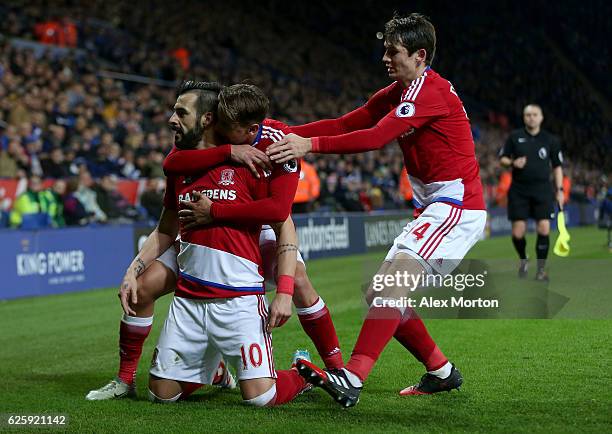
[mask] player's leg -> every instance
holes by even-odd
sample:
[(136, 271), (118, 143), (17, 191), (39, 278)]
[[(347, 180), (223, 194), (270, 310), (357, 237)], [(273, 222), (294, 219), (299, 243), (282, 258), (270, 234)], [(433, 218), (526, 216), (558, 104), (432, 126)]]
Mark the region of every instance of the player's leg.
[[(400, 322), (403, 310), (395, 303), (387, 303), (393, 300), (399, 300), (404, 294), (404, 289), (392, 284), (377, 292), (371, 285), (366, 296), (370, 306), (351, 356), (345, 368), (335, 371), (324, 371), (318, 368), (312, 363), (300, 361), (297, 365), (298, 370), (303, 377), (314, 385), (321, 387), (329, 393), (333, 399), (345, 407), (357, 405), (363, 384), (384, 348), (395, 333)], [(383, 263), (376, 274), (382, 276), (395, 275), (396, 272), (413, 274), (422, 273), (422, 266), (404, 253), (397, 253)]]
[[(422, 321), (414, 310), (406, 308), (395, 336), (397, 340), (415, 356), (424, 366), (427, 371), (418, 384), (406, 388), (400, 391), (400, 395), (419, 395), (451, 390), (460, 387), (463, 381), (461, 374), (448, 360), (438, 347), (430, 336)], [(432, 233), (431, 242), (425, 244), (419, 251), (425, 260), (423, 264), (429, 273), (438, 274), (444, 276), (450, 274), (460, 263), (471, 248), (481, 238), (486, 222), (486, 211), (468, 210), (454, 210), (455, 219), (450, 221), (445, 230), (440, 231), (437, 237)], [(444, 206), (435, 208), (434, 214), (445, 215)]]
[(317, 293), (307, 275), (305, 266), (303, 262), (298, 260), (295, 276), (295, 290), (293, 300), (296, 307), (298, 318), (305, 332), (310, 338), (314, 344), (321, 358), (328, 369), (341, 369), (344, 365), (339, 342), (333, 321), (330, 312), (322, 298)]
[(176, 283), (176, 276), (173, 271), (159, 261), (154, 261), (137, 280), (138, 288), (138, 302), (130, 305), (137, 315), (131, 316), (124, 314), (121, 322), (119, 344), (120, 362), (118, 376), (123, 382), (130, 384), (134, 382), (137, 368), (141, 356), (144, 343), (150, 332), (152, 326), (155, 301), (160, 297), (174, 291)]
[(279, 405), (289, 402), (309, 387), (295, 369), (285, 370), (275, 370), (272, 348), (272, 336), (267, 331), (268, 308), (265, 296), (261, 295), (250, 295), (216, 302), (211, 308), (210, 315), (207, 322), (210, 332), (211, 340), (229, 363), (235, 367), (244, 402), (258, 407)]
[(153, 355), (149, 380), (149, 398), (155, 402), (174, 402), (185, 398), (204, 385), (218, 384), (225, 379), (225, 374), (229, 375), (228, 371), (219, 372), (220, 367), (224, 366), (219, 351), (210, 343), (207, 325), (208, 309), (208, 302), (201, 300), (193, 300), (175, 297), (172, 302)]
[(135, 395), (135, 378), (144, 343), (150, 332), (152, 326), (155, 300), (164, 295), (173, 292), (176, 284), (176, 250), (172, 246), (157, 260), (153, 262), (137, 280), (137, 304), (129, 303), (132, 308), (136, 313), (136, 317), (124, 314), (120, 322), (119, 335), (119, 365), (117, 377), (102, 388), (90, 391), (85, 398), (89, 400), (100, 400), (121, 398)]
[[(293, 300), (296, 307), (298, 317), (305, 332), (311, 339), (320, 355), (326, 367), (330, 369), (340, 369), (343, 365), (342, 354), (334, 325), (329, 311), (323, 300), (315, 290), (307, 275), (304, 260), (298, 250), (298, 262), (295, 275), (295, 288)], [(263, 228), (260, 237), (260, 249), (264, 266), (265, 277), (267, 288), (275, 286), (276, 266), (276, 239), (274, 231), (268, 227)]]
[[(403, 394), (417, 394), (432, 393), (459, 387), (462, 381), (461, 375), (448, 361), (432, 340), (419, 317), (402, 315), (403, 309), (393, 308), (409, 288), (390, 285), (386, 286), (373, 297), (369, 296), (370, 308), (350, 360), (340, 376), (324, 376), (307, 366), (303, 371), (307, 376), (318, 378), (318, 385), (322, 385), (344, 406), (355, 405), (358, 400), (359, 389), (390, 337), (394, 336), (424, 364), (428, 372), (418, 385), (405, 389)], [(486, 212), (462, 210), (443, 204), (433, 204), (419, 218), (409, 224), (396, 240), (377, 276), (412, 275), (422, 275), (423, 271), (444, 274), (451, 272), (481, 235), (486, 221)], [(385, 299), (396, 303), (385, 305)], [(298, 369), (308, 364), (298, 364)], [(455, 260), (438, 261), (442, 258)]]

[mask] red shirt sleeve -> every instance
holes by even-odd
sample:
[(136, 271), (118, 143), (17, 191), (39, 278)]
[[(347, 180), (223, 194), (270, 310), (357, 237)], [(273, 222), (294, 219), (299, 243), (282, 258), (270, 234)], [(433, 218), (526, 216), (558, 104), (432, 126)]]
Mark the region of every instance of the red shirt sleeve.
[(300, 163), (293, 160), (281, 165), (275, 165), (269, 180), (269, 195), (264, 199), (256, 200), (248, 203), (234, 204), (225, 204), (213, 203), (211, 206), (211, 215), (214, 220), (220, 222), (244, 223), (259, 224), (269, 224), (285, 221), (290, 214), (299, 178), (300, 170)]
[(175, 188), (175, 176), (168, 176), (166, 179), (166, 186), (163, 199), (163, 204), (166, 209), (177, 210), (177, 202)]
[(231, 145), (223, 145), (206, 149), (192, 150), (177, 150), (173, 149), (165, 159), (163, 163), (163, 168), (164, 172), (167, 176), (172, 175), (193, 175), (209, 169), (221, 163), (228, 161), (231, 157)]
[(302, 125), (291, 127), (291, 132), (304, 137), (329, 136), (334, 136), (344, 134), (353, 131), (370, 128), (388, 112), (390, 108), (390, 99), (389, 95), (395, 91), (397, 84), (395, 83), (385, 88), (380, 90), (374, 95), (369, 100), (365, 105), (354, 110), (346, 114), (339, 118), (322, 120)]
[(383, 146), (411, 130), (420, 128), (443, 116), (448, 115), (450, 111), (446, 102), (435, 87), (427, 87), (426, 82), (416, 100), (402, 102), (389, 112), (372, 128), (360, 130), (337, 136), (325, 136), (312, 138), (312, 152), (323, 153), (360, 153), (382, 148)]

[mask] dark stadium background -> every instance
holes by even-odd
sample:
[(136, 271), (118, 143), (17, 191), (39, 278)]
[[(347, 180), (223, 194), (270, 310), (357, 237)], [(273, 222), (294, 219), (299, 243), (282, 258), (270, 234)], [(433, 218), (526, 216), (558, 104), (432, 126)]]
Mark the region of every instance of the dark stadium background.
[[(247, 80), (263, 87), (272, 100), (272, 117), (294, 124), (340, 115), (360, 105), (375, 90), (389, 81), (380, 61), (382, 44), (375, 36), (393, 11), (417, 10), (429, 15), (438, 28), (438, 48), (433, 66), (451, 80), (461, 96), (471, 117), (488, 205), (504, 204), (504, 190), (496, 191), (501, 172), (496, 155), (510, 129), (521, 126), (521, 108), (530, 101), (543, 105), (546, 128), (562, 137), (568, 159), (565, 170), (571, 182), (572, 201), (597, 201), (607, 184), (611, 163), (609, 51), (606, 35), (609, 2), (562, 2), (552, 7), (544, 1), (493, 4), (473, 2), (387, 2), (365, 1), (348, 3), (263, 1), (252, 7), (242, 2), (226, 2), (8, 1), (0, 5), (0, 65), (0, 178), (21, 179), (36, 173), (46, 178), (72, 177), (86, 170), (98, 180), (109, 173), (127, 179), (162, 177), (160, 162), (172, 144), (166, 122), (174, 96), (173, 85), (185, 77), (233, 83)], [(363, 155), (309, 157), (320, 179), (320, 195), (298, 210), (343, 210), (354, 211), (404, 208), (405, 200), (399, 190), (402, 165), (397, 149), (391, 145), (384, 150)], [(146, 191), (145, 208), (126, 212), (111, 180), (104, 186), (94, 186), (101, 196), (111, 196), (102, 205), (110, 219), (156, 218), (163, 182), (119, 183), (119, 188), (133, 204)], [(69, 51), (42, 50), (24, 43), (37, 40), (77, 48)], [(4, 200), (4, 212), (10, 211), (10, 200)]]

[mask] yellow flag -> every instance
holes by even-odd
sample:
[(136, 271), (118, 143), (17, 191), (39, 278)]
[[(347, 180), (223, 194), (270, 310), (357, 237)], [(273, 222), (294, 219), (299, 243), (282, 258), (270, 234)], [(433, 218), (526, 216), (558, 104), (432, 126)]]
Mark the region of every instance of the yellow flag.
[(553, 249), (553, 251), (557, 256), (566, 257), (569, 255), (570, 251), (569, 240), (570, 242), (570, 235), (567, 230), (565, 223), (565, 216), (563, 211), (559, 210), (557, 214), (557, 225), (559, 233)]

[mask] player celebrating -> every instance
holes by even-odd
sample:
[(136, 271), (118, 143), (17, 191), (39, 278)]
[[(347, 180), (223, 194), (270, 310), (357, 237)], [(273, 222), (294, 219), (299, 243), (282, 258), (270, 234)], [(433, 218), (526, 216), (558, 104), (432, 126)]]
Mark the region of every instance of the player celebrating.
[[(264, 150), (271, 144), (284, 136), (291, 129), (283, 123), (272, 119), (263, 119), (268, 107), (267, 99), (261, 90), (255, 86), (246, 84), (237, 84), (223, 89), (220, 93), (216, 132), (231, 143), (251, 143), (253, 151)], [(194, 203), (185, 205), (189, 208), (179, 211), (180, 220), (188, 228), (212, 222), (237, 224), (252, 223), (266, 224), (272, 221), (281, 221), (286, 217), (287, 185), (271, 176), (269, 193), (266, 198), (248, 203), (238, 203), (226, 204), (218, 202), (213, 203), (206, 197)], [(344, 366), (335, 329), (328, 309), (313, 287), (306, 273), (304, 261), (298, 251), (298, 262), (296, 273), (294, 302), (301, 325), (313, 342), (326, 366), (331, 369), (338, 369)], [(169, 154), (164, 163), (164, 170), (169, 175), (195, 175), (228, 158), (230, 153), (227, 145), (210, 150), (183, 150)], [(267, 276), (273, 276), (274, 260), (268, 260), (266, 252), (273, 253), (275, 249), (274, 231), (264, 225), (260, 241), (267, 281), (273, 284)], [(266, 101), (264, 108), (254, 115), (249, 112), (246, 102), (254, 100)], [(262, 152), (254, 154), (254, 163), (265, 167), (270, 164), (267, 156)], [(206, 207), (206, 219), (196, 219), (202, 206)], [(296, 170), (288, 159), (284, 165), (289, 170)], [(255, 168), (251, 162), (250, 167)]]
[[(406, 16), (395, 16), (385, 24), (385, 53), (382, 59), (390, 77), (396, 81), (378, 92), (362, 107), (337, 119), (321, 121), (293, 128), (294, 132), (313, 138), (306, 139), (292, 133), (267, 149), (271, 159), (279, 163), (304, 156), (307, 152), (330, 153), (355, 153), (378, 149), (395, 139), (399, 142), (413, 188), (418, 217), (406, 226), (396, 239), (377, 274), (384, 275), (434, 273), (446, 274), (451, 272), (481, 235), (485, 225), (486, 213), (469, 121), (461, 101), (452, 85), (429, 66), (434, 58), (436, 39), (434, 25), (419, 13)], [(411, 310), (402, 311), (393, 307), (371, 305), (350, 359), (344, 370), (326, 372), (307, 362), (298, 362), (298, 368), (308, 381), (321, 386), (345, 407), (357, 404), (362, 385), (388, 341), (394, 337), (425, 365), (427, 372), (418, 384), (402, 390), (401, 395), (428, 394), (457, 388), (463, 383), (459, 371), (450, 363), (431, 338), (420, 318)], [(394, 298), (404, 295), (406, 289), (397, 285), (388, 287), (381, 295)]]
[[(176, 286), (177, 266), (175, 247), (171, 247), (148, 266), (144, 266), (139, 254), (129, 266), (120, 289), (119, 295), (125, 313), (120, 324), (120, 361), (118, 376), (102, 388), (90, 391), (86, 399), (93, 400), (112, 399), (135, 395), (135, 376), (145, 339), (151, 331), (155, 299), (174, 291)], [(306, 275), (303, 261), (298, 251), (298, 263), (293, 301), (297, 307), (298, 317), (305, 331), (313, 341), (326, 365), (331, 368), (344, 366), (336, 333), (329, 311), (312, 286)], [(195, 107), (179, 107), (170, 125), (175, 131), (175, 146), (180, 149), (195, 147), (202, 137), (203, 129), (198, 123), (185, 124), (185, 109), (191, 109), (199, 120), (208, 107), (216, 106), (217, 97), (213, 97), (214, 87), (207, 83), (184, 82), (177, 94), (194, 93), (198, 95)], [(226, 145), (199, 151), (207, 157), (203, 159), (210, 167), (230, 159), (235, 162), (246, 165), (256, 174), (255, 164), (269, 168), (269, 161), (263, 152), (249, 145)], [(276, 244), (274, 231), (270, 228), (262, 232), (260, 243), (261, 252), (264, 262), (266, 281), (274, 283)], [(291, 200), (275, 201), (277, 207), (265, 216), (263, 223), (282, 219), (282, 213), (289, 213)], [(221, 368), (217, 383), (224, 387), (233, 386), (233, 378)], [(263, 144), (272, 142), (271, 133), (277, 133), (270, 128), (267, 132), (253, 135)], [(227, 108), (231, 110), (241, 96), (237, 94), (234, 98), (225, 98)], [(270, 313), (270, 323), (281, 321), (280, 313), (273, 309)], [(158, 226), (148, 239), (160, 237)], [(186, 208), (179, 212), (188, 214), (191, 204), (185, 203)], [(188, 216), (182, 218), (189, 227), (193, 225)], [(286, 204), (284, 212), (278, 205)], [(213, 140), (211, 130), (209, 139)]]

